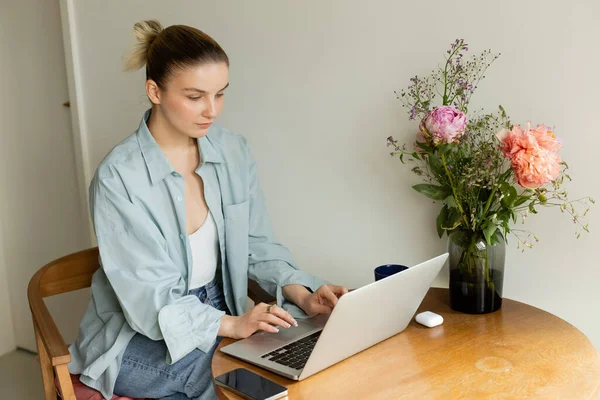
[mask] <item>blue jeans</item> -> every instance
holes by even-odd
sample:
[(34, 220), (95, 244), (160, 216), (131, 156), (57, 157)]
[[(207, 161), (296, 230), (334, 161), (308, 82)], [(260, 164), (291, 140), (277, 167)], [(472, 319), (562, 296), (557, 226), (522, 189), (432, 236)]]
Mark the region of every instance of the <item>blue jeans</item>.
[[(138, 333), (132, 338), (125, 351), (113, 393), (124, 396), (139, 398), (178, 400), (191, 399), (205, 400), (217, 398), (212, 381), (211, 360), (221, 338), (219, 337), (209, 352), (205, 353), (197, 349), (170, 366), (165, 363), (167, 349), (164, 340), (154, 341), (145, 336)], [(215, 280), (202, 287), (190, 290), (188, 294), (197, 296), (201, 301), (229, 314), (222, 291)]]

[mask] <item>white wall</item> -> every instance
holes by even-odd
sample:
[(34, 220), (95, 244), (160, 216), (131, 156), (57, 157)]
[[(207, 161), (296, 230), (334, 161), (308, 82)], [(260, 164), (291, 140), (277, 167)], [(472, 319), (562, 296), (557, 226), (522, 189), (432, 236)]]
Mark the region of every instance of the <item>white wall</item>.
[[(3, 1), (0, 13), (0, 194), (0, 227), (5, 263), (0, 256), (0, 297), (4, 306), (5, 286), (9, 289), (16, 345), (34, 351), (35, 343), (26, 292), (29, 279), (40, 267), (54, 259), (89, 246), (86, 221), (82, 216), (75, 172), (74, 152), (69, 110), (61, 105), (68, 99), (58, 0), (23, 0), (16, 2)], [(64, 328), (66, 341), (71, 341), (76, 335), (80, 317), (87, 303), (84, 293), (72, 296), (54, 298), (49, 301), (51, 312), (58, 320), (59, 328)], [(12, 324), (9, 320), (0, 330)]]
[[(92, 171), (111, 148), (135, 129), (147, 104), (143, 89), (144, 73), (123, 74), (121, 59), (133, 43), (132, 26), (139, 19), (159, 18), (163, 24), (188, 24), (201, 28), (220, 42), (231, 58), (230, 87), (220, 124), (246, 136), (253, 150), (277, 235), (291, 250), (303, 268), (332, 281), (356, 287), (371, 281), (374, 267), (385, 262), (416, 263), (444, 251), (446, 243), (437, 238), (434, 221), (439, 209), (409, 187), (419, 181), (399, 161), (389, 158), (386, 137), (390, 135), (411, 142), (416, 126), (408, 121), (393, 91), (408, 86), (410, 76), (427, 73), (441, 61), (445, 51), (455, 38), (465, 38), (474, 54), (488, 48), (503, 54), (477, 92), (474, 104), (492, 110), (501, 102), (515, 121), (552, 124), (564, 142), (563, 157), (569, 162), (574, 182), (568, 186), (572, 198), (589, 195), (600, 199), (596, 159), (600, 145), (598, 104), (600, 60), (598, 49), (600, 5), (594, 0), (576, 2), (508, 0), (500, 3), (474, 1), (444, 2), (402, 2), (389, 0), (284, 2), (273, 0), (247, 2), (195, 1), (164, 2), (160, 1), (100, 2), (81, 0), (74, 6), (81, 78), (82, 102), (86, 117), (81, 128), (87, 142), (88, 166)], [(596, 264), (599, 239), (597, 232), (575, 241), (571, 222), (555, 209), (528, 220), (527, 227), (537, 232), (542, 242), (523, 255), (513, 246), (508, 250), (505, 295), (550, 311), (576, 325), (600, 348), (600, 322), (597, 316), (599, 270)], [(590, 215), (591, 229), (600, 232), (600, 210), (597, 206)], [(447, 285), (446, 270), (435, 284)]]

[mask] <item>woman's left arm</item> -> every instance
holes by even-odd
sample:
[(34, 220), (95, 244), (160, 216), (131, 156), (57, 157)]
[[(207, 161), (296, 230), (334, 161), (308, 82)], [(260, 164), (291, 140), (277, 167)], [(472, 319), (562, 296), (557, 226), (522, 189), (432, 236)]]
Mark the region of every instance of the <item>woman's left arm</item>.
[(312, 314), (311, 308), (305, 309), (308, 304), (313, 304), (309, 300), (317, 292), (321, 293), (326, 289), (319, 289), (328, 283), (320, 279), (298, 269), (288, 249), (281, 244), (275, 241), (266, 207), (264, 196), (258, 182), (256, 164), (244, 139), (249, 171), (249, 261), (249, 278), (258, 282), (260, 286), (270, 294), (276, 297), (277, 303), (295, 317), (300, 318), (306, 317), (306, 313)]
[(299, 285), (288, 285), (283, 287), (283, 296), (287, 299), (296, 304), (308, 315), (325, 314), (330, 314), (337, 303), (339, 297), (349, 292), (346, 287), (326, 284), (319, 287), (316, 292), (312, 293), (307, 290), (306, 287)]

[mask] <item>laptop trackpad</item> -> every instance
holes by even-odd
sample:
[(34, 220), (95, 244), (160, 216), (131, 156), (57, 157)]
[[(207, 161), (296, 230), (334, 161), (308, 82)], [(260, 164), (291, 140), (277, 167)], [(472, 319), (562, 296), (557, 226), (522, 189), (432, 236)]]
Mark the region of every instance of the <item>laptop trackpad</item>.
[(298, 319), (299, 327), (301, 324), (314, 328), (323, 328), (329, 318), (329, 315), (324, 314), (320, 314), (320, 315), (305, 319)]
[(255, 348), (260, 352), (265, 350), (267, 348), (276, 348), (282, 346), (287, 343), (295, 340), (302, 336), (306, 336), (308, 334), (323, 328), (329, 316), (327, 315), (319, 315), (314, 317), (306, 319), (298, 319), (298, 327), (284, 328), (279, 328), (279, 333), (271, 333), (263, 331), (260, 331), (243, 340), (236, 343), (237, 344)]
[(298, 319), (298, 326), (296, 327), (293, 326), (289, 328), (279, 328), (279, 333), (275, 334), (269, 334), (270, 337), (277, 338), (277, 340), (284, 342), (292, 341), (298, 339), (298, 337), (303, 336), (310, 332), (314, 332), (315, 331), (323, 328), (327, 320), (327, 316), (319, 316), (321, 315), (315, 317), (306, 319)]

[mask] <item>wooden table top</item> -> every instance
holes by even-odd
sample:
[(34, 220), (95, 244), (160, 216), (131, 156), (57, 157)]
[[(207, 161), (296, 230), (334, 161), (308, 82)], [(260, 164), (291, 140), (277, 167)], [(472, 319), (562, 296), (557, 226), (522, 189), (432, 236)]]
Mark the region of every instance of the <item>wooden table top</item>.
[[(444, 324), (433, 328), (426, 328), (412, 321), (405, 331), (299, 382), (287, 379), (229, 356), (217, 350), (212, 361), (213, 377), (240, 367), (248, 369), (288, 387), (288, 399), (471, 399), (475, 398), (496, 399), (597, 399), (600, 392), (600, 359), (597, 351), (584, 334), (565, 321), (547, 312), (517, 301), (503, 299), (502, 309), (492, 314), (472, 315), (455, 312), (450, 308), (448, 289), (431, 288), (417, 311), (432, 311), (444, 316)], [(228, 390), (215, 387), (221, 399), (240, 399)], [(234, 341), (224, 338), (219, 348)]]

